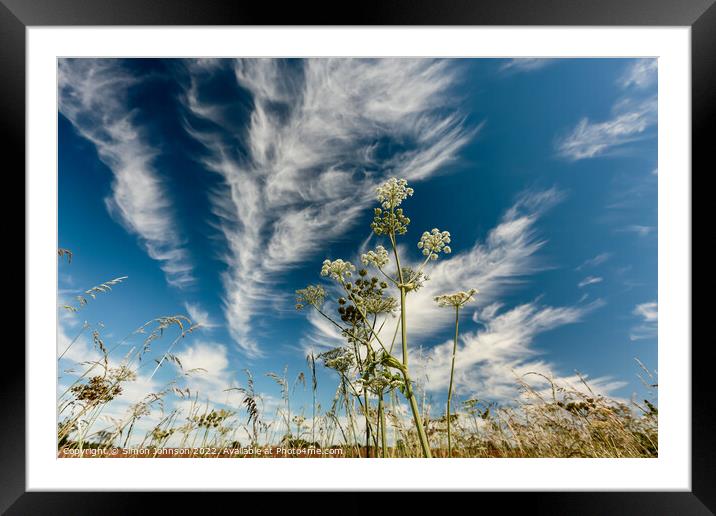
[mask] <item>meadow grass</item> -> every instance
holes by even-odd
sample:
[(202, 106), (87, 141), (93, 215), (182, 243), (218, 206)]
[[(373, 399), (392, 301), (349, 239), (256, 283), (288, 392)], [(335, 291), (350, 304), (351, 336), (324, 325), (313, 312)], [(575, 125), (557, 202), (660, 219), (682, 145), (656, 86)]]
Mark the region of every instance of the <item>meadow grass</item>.
[[(379, 245), (361, 256), (362, 269), (345, 260), (324, 260), (320, 274), (332, 280), (332, 286), (310, 285), (296, 292), (296, 309), (312, 308), (339, 330), (344, 344), (317, 354), (312, 351), (306, 357), (306, 371), (264, 372), (279, 388), (282, 397), (275, 411), (266, 411), (262, 394), (256, 391), (253, 373), (245, 369), (246, 387), (226, 386), (227, 401), (210, 400), (186, 386), (190, 378), (204, 371), (185, 369), (173, 349), (198, 327), (184, 315), (154, 318), (111, 347), (105, 345), (101, 327), (86, 325), (58, 356), (58, 362), (86, 331), (99, 358), (81, 364), (85, 370), (71, 373), (72, 382), (58, 396), (58, 456), (97, 456), (131, 448), (143, 450), (137, 457), (253, 457), (257, 448), (272, 457), (310, 457), (310, 450), (337, 450), (335, 457), (483, 457), (656, 457), (658, 453), (658, 409), (650, 400), (625, 402), (595, 393), (581, 376), (578, 386), (562, 384), (538, 372), (513, 377), (519, 396), (500, 404), (481, 398), (455, 400), (454, 383), (460, 310), (478, 294), (477, 288), (435, 296), (436, 306), (455, 309), (454, 335), (446, 405), (434, 408), (422, 384), (414, 380), (409, 364), (410, 346), (406, 299), (425, 284), (430, 263), (450, 252), (451, 234), (436, 228), (423, 233), (417, 245), (425, 259), (416, 269), (401, 264), (398, 240), (411, 222), (400, 205), (414, 193), (405, 180), (392, 178), (379, 187), (371, 230), (389, 246)], [(163, 367), (176, 371), (173, 379), (123, 410), (117, 410), (125, 388), (151, 369), (150, 380)], [(91, 288), (76, 297), (77, 305), (64, 305), (65, 310), (76, 313), (99, 294), (106, 294), (127, 279), (124, 275)], [(336, 384), (330, 386), (331, 404), (325, 409), (320, 405), (317, 368), (321, 365), (335, 372)], [(297, 389), (310, 390), (311, 405), (295, 407), (292, 398)], [(647, 391), (654, 395), (657, 385), (654, 375), (638, 362)], [(142, 342), (120, 356), (130, 335), (142, 337)], [(238, 392), (240, 400), (234, 407), (228, 403), (228, 392)], [(59, 248), (57, 256), (71, 262), (72, 251)]]

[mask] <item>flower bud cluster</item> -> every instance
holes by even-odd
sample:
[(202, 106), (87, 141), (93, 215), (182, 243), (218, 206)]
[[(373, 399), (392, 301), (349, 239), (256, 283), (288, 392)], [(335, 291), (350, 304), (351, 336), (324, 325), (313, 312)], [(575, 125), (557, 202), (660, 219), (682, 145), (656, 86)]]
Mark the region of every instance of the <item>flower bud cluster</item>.
[(384, 247), (379, 245), (375, 249), (375, 251), (369, 251), (365, 254), (361, 255), (361, 262), (365, 265), (373, 265), (379, 268), (383, 267), (387, 264), (389, 260), (387, 251)]
[(323, 287), (319, 285), (310, 285), (305, 288), (296, 291), (296, 309), (301, 310), (306, 305), (311, 305), (320, 308), (323, 304), (326, 294)]
[(350, 277), (352, 273), (356, 269), (354, 265), (349, 262), (338, 259), (333, 261), (326, 259), (323, 263), (321, 271), (321, 276), (328, 276), (341, 282)]
[(445, 294), (437, 296), (434, 299), (440, 307), (452, 306), (457, 308), (461, 307), (474, 299), (474, 295), (479, 292), (475, 289), (471, 289), (468, 291), (462, 291), (451, 294)]
[(447, 254), (451, 252), (451, 249), (448, 245), (451, 241), (449, 232), (445, 231), (440, 232), (437, 228), (433, 228), (430, 232), (425, 231), (417, 245), (422, 251), (424, 256), (428, 257), (432, 260), (436, 260), (440, 251)]
[(388, 181), (377, 187), (377, 197), (384, 210), (390, 210), (398, 207), (408, 196), (413, 196), (414, 190), (409, 187), (407, 181), (403, 179), (390, 178)]

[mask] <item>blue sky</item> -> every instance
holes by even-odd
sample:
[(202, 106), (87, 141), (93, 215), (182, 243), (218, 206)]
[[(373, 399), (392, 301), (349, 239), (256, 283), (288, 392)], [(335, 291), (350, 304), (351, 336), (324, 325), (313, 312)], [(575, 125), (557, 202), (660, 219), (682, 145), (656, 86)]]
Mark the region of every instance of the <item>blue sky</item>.
[[(657, 164), (656, 61), (651, 59), (275, 60), (80, 59), (59, 61), (59, 246), (73, 251), (73, 261), (59, 263), (59, 305), (67, 303), (83, 290), (116, 277), (129, 277), (108, 294), (100, 294), (74, 315), (61, 311), (58, 350), (63, 351), (86, 323), (100, 329), (106, 341), (128, 351), (142, 336), (122, 338), (153, 317), (184, 314), (204, 325), (173, 348), (185, 366), (207, 369), (191, 386), (218, 402), (227, 387), (245, 383), (243, 368), (251, 369), (267, 399), (279, 396), (278, 388), (264, 373), (288, 367), (290, 379), (306, 368), (305, 354), (335, 346), (336, 334), (314, 314), (294, 311), (294, 290), (325, 280), (318, 275), (324, 258), (358, 261), (360, 253), (382, 242), (369, 231), (376, 185), (390, 176), (407, 178), (416, 193), (403, 204), (412, 224), (400, 242), (407, 261), (419, 261), (419, 235), (434, 227), (452, 232), (452, 253), (430, 265), (430, 282), (408, 304), (413, 366), (432, 400), (444, 400), (448, 374), (452, 315), (432, 302), (432, 295), (473, 288), (481, 290), (475, 302), (463, 311), (457, 367), (457, 395), (504, 401), (516, 396), (515, 374), (537, 371), (577, 384), (576, 370), (586, 376), (595, 390), (623, 398), (644, 394), (634, 357), (657, 370)], [(63, 369), (95, 355), (86, 329), (59, 364)], [(150, 378), (151, 367), (146, 365), (135, 389), (156, 389), (176, 374), (169, 365)], [(320, 398), (327, 404), (335, 389), (332, 373), (319, 367)], [(168, 335), (155, 347), (160, 355), (172, 339)]]

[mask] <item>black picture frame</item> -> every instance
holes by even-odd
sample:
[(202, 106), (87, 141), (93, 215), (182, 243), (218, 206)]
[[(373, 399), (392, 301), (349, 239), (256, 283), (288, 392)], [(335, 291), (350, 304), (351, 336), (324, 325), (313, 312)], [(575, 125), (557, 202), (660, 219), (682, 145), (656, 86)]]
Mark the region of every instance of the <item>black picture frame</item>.
[[(313, 10), (302, 3), (274, 7), (260, 3), (214, 2), (195, 0), (90, 0), (0, 0), (0, 62), (3, 70), (0, 88), (2, 143), (18, 170), (25, 167), (25, 31), (28, 26), (139, 25), (410, 25), (690, 26), (692, 39), (692, 170), (702, 169), (702, 176), (712, 171), (712, 133), (715, 124), (716, 60), (716, 0), (510, 0), (433, 2), (412, 0), (343, 6), (344, 10), (322, 8)], [(511, 510), (523, 504), (532, 512), (555, 514), (714, 514), (716, 510), (716, 425), (713, 418), (715, 386), (711, 379), (710, 342), (693, 340), (692, 352), (692, 490), (688, 492), (601, 492), (480, 494), (476, 510), (484, 511), (497, 496), (509, 496)], [(190, 493), (153, 494), (25, 492), (25, 367), (15, 367), (0, 374), (3, 423), (0, 428), (0, 510), (8, 514), (131, 514), (150, 507), (148, 497), (160, 496), (163, 513), (187, 506), (192, 497)], [(227, 494), (213, 494), (201, 501), (205, 513), (218, 509), (227, 510)], [(6, 344), (6, 360), (25, 365), (25, 355), (21, 346)], [(346, 494), (338, 511), (360, 511), (359, 493)], [(691, 343), (669, 343), (687, 349)]]

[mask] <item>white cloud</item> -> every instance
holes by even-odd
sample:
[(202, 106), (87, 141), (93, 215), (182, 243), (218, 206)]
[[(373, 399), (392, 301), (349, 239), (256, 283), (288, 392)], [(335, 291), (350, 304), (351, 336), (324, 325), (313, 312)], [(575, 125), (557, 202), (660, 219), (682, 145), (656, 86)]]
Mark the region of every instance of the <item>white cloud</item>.
[[(476, 300), (476, 306), (486, 306), (497, 301), (507, 288), (521, 281), (528, 275), (541, 269), (536, 253), (546, 242), (538, 238), (534, 225), (542, 214), (561, 200), (564, 194), (555, 189), (523, 193), (482, 242), (478, 241), (467, 251), (442, 258), (427, 267), (427, 273), (430, 279), (420, 290), (407, 297), (408, 325), (413, 333), (426, 336), (451, 323), (453, 316), (450, 310), (438, 308), (433, 298), (440, 294), (475, 288), (479, 290)], [(453, 242), (461, 237), (454, 233)]]
[(183, 370), (189, 370), (199, 368), (205, 370), (207, 376), (215, 377), (220, 377), (225, 373), (229, 363), (228, 360), (226, 347), (220, 344), (205, 342), (198, 342), (189, 346), (176, 354), (182, 364)]
[(592, 158), (605, 155), (616, 148), (638, 140), (644, 138), (646, 131), (656, 123), (657, 104), (656, 97), (637, 102), (630, 99), (626, 99), (615, 106), (613, 118), (600, 122), (592, 122), (585, 116), (569, 134), (558, 139), (556, 146), (559, 155), (570, 160), (578, 160)]
[(582, 288), (586, 286), (602, 282), (603, 278), (602, 277), (588, 276), (578, 283), (578, 288)]
[[(224, 257), (229, 269), (223, 275), (225, 314), (231, 335), (248, 356), (262, 356), (250, 322), (260, 310), (278, 298), (274, 289), (278, 274), (318, 257), (318, 251), (344, 235), (357, 217), (372, 200), (375, 186), (387, 176), (399, 176), (415, 182), (434, 175), (456, 159), (457, 152), (477, 130), (467, 131), (459, 114), (444, 112), (449, 103), (446, 93), (456, 77), (448, 62), (423, 59), (317, 59), (291, 63), (278, 60), (250, 59), (233, 62), (233, 71), (240, 86), (251, 92), (253, 104), (248, 127), (236, 128), (223, 107), (203, 100), (202, 85), (212, 76), (205, 66), (189, 65), (189, 82), (184, 101), (190, 115), (186, 129), (209, 150), (202, 164), (222, 177), (226, 185), (211, 198), (228, 249)], [(235, 153), (236, 141), (246, 142), (246, 156)], [(398, 150), (388, 152), (386, 140), (396, 141)]]
[(528, 72), (540, 69), (555, 62), (557, 59), (541, 58), (515, 58), (508, 61), (499, 67), (500, 72)]
[(596, 267), (604, 263), (610, 259), (612, 255), (607, 252), (597, 254), (597, 255), (591, 258), (586, 260), (576, 268), (577, 271), (588, 268)]
[(623, 74), (618, 80), (618, 84), (624, 88), (628, 88), (632, 87), (640, 89), (646, 88), (652, 85), (656, 82), (657, 78), (658, 62), (656, 58), (647, 58), (643, 59), (638, 59), (628, 66)]
[(211, 318), (206, 310), (202, 309), (198, 303), (185, 302), (184, 306), (190, 319), (194, 325), (200, 325), (200, 328), (210, 330), (218, 326)]
[(634, 233), (641, 237), (645, 237), (652, 233), (656, 228), (652, 226), (636, 225), (629, 225), (622, 228), (620, 228), (616, 231)]
[(88, 336), (92, 332), (86, 328), (73, 328), (71, 336), (67, 334), (66, 321), (61, 321), (57, 328), (57, 356), (72, 363), (78, 363), (90, 361), (95, 361), (100, 359), (100, 353), (89, 343)]
[[(561, 200), (564, 195), (555, 189), (527, 192), (519, 196), (515, 203), (488, 234), (484, 242), (478, 241), (464, 252), (443, 256), (436, 262), (432, 262), (425, 268), (429, 279), (419, 291), (411, 292), (407, 299), (407, 315), (412, 343), (428, 341), (431, 336), (450, 326), (454, 320), (454, 313), (450, 310), (438, 307), (434, 300), (435, 295), (473, 288), (480, 290), (473, 307), (482, 309), (488, 314), (497, 310), (500, 306), (495, 304), (507, 289), (542, 268), (535, 253), (546, 243), (538, 238), (534, 225), (542, 214)], [(314, 313), (309, 318), (316, 332), (308, 339), (315, 344), (336, 345), (340, 338), (334, 327), (319, 315)], [(381, 333), (390, 341), (396, 326), (389, 321)], [(459, 235), (453, 234), (453, 243), (459, 239)], [(418, 267), (419, 263), (409, 263), (413, 267)], [(401, 255), (406, 255), (402, 248)]]
[[(550, 375), (559, 365), (536, 359), (540, 352), (533, 347), (535, 336), (557, 327), (578, 322), (591, 311), (603, 305), (601, 300), (575, 307), (549, 307), (533, 302), (507, 309), (499, 299), (511, 285), (541, 268), (536, 252), (546, 243), (537, 237), (534, 226), (541, 215), (561, 199), (562, 194), (553, 189), (541, 192), (529, 192), (522, 195), (488, 234), (484, 242), (476, 242), (472, 248), (448, 258), (442, 258), (428, 269), (429, 280), (420, 290), (409, 295), (407, 308), (412, 370), (427, 372), (426, 389), (441, 392), (447, 388), (452, 341), (447, 341), (429, 349), (424, 348), (422, 355), (417, 350), (424, 345), (430, 346), (436, 335), (449, 335), (454, 323), (454, 312), (437, 306), (433, 299), (436, 294), (475, 287), (480, 290), (473, 305), (476, 310), (472, 317), (473, 321), (481, 323), (484, 329), (461, 335), (457, 361), (457, 389), (459, 393), (506, 401), (517, 395), (517, 381), (515, 376), (535, 371)], [(309, 312), (309, 320), (314, 327), (305, 344), (328, 347), (340, 344), (341, 338), (335, 327), (315, 312)], [(621, 387), (625, 384), (608, 378), (590, 379), (589, 385), (597, 391), (607, 393)], [(555, 376), (557, 381), (582, 389), (578, 376)], [(390, 318), (380, 335), (389, 343), (396, 327)], [(532, 381), (538, 385), (542, 380)]]
[[(541, 306), (534, 302), (520, 305), (502, 313), (483, 314), (482, 321), (486, 328), (460, 335), (455, 364), (455, 392), (464, 396), (503, 401), (514, 399), (519, 395), (517, 378), (529, 372), (538, 372), (554, 378), (557, 383), (577, 386), (577, 376), (553, 376), (557, 365), (537, 358), (541, 352), (534, 347), (534, 340), (538, 335), (558, 327), (579, 322), (586, 314), (602, 305), (600, 300), (591, 304), (578, 307), (557, 307)], [(428, 373), (426, 388), (430, 391), (447, 391), (453, 342), (448, 340), (428, 351), (423, 360)], [(590, 387), (605, 393), (625, 385), (607, 378), (595, 378), (590, 381)], [(410, 359), (419, 367), (421, 359), (417, 356)]]
[(234, 391), (229, 392), (225, 390), (237, 385), (234, 373), (229, 367), (228, 351), (225, 345), (214, 342), (197, 341), (176, 353), (184, 371), (196, 370), (184, 379), (183, 383), (193, 393), (198, 393), (201, 399), (207, 399), (214, 403), (222, 403), (227, 401), (230, 397), (239, 402), (244, 396)]
[(108, 210), (128, 231), (139, 236), (149, 256), (159, 261), (169, 283), (179, 288), (193, 283), (192, 268), (173, 219), (170, 201), (167, 196), (166, 188), (151, 164), (158, 153), (146, 140), (145, 136), (135, 122), (135, 113), (129, 109), (127, 98), (128, 90), (138, 81), (114, 59), (60, 59), (58, 71), (59, 85), (59, 108), (61, 113), (70, 120), (80, 134), (94, 144), (100, 158), (113, 172), (112, 194), (105, 200)]
[(638, 304), (633, 311), (633, 315), (637, 316), (642, 322), (632, 328), (630, 334), (630, 340), (634, 341), (638, 340), (656, 338), (658, 330), (658, 303), (654, 301)]
[(656, 301), (648, 302), (637, 305), (633, 313), (642, 317), (645, 322), (653, 322), (657, 321), (658, 317), (658, 306)]

